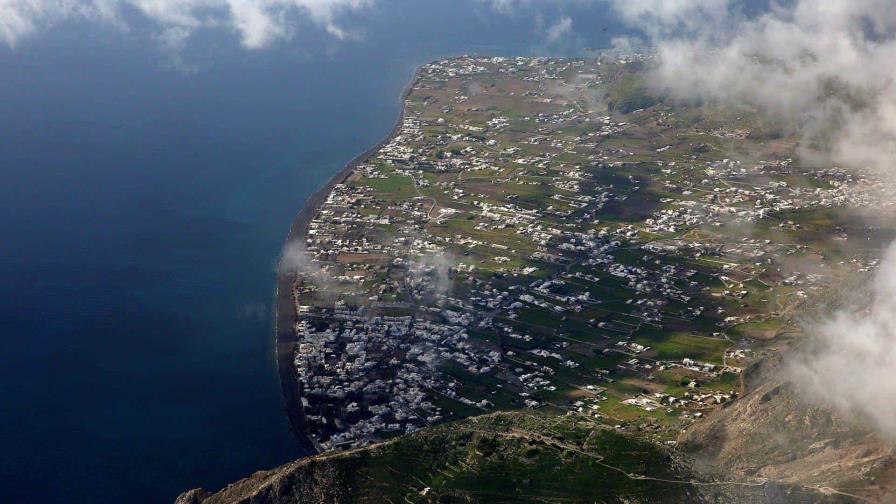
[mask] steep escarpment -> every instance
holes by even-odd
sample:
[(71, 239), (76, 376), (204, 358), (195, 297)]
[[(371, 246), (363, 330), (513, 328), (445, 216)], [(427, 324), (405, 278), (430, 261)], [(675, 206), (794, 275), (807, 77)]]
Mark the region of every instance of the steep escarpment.
[(808, 401), (793, 384), (783, 378), (779, 355), (753, 371), (747, 380), (749, 391), (739, 400), (689, 428), (679, 439), (679, 447), (694, 458), (697, 467), (704, 470), (716, 470), (746, 478), (766, 478), (791, 484), (824, 489), (828, 492), (842, 492), (876, 500), (892, 495), (896, 478), (896, 448), (870, 430), (837, 413)]
[(331, 503), (352, 502), (351, 495), (347, 480), (355, 461), (351, 454), (341, 454), (336, 457), (315, 457), (304, 459), (270, 470), (257, 472), (249, 477), (229, 486), (217, 493), (211, 494), (203, 489), (195, 489), (185, 493), (178, 497), (175, 504), (262, 503)]

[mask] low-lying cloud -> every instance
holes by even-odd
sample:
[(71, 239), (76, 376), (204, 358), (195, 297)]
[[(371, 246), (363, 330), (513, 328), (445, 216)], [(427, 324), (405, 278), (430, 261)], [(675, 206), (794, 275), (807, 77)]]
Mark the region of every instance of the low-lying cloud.
[(236, 33), (245, 48), (256, 49), (265, 47), (278, 40), (289, 39), (294, 34), (297, 17), (306, 17), (338, 39), (355, 38), (357, 32), (338, 24), (337, 17), (344, 12), (361, 10), (372, 5), (373, 0), (0, 0), (0, 41), (12, 47), (41, 30), (68, 20), (85, 20), (107, 24), (125, 30), (129, 28), (127, 20), (129, 16), (138, 16), (157, 25), (163, 40), (182, 39), (202, 29), (227, 28)]
[(338, 279), (333, 276), (332, 271), (323, 263), (315, 258), (313, 253), (309, 252), (303, 240), (293, 240), (286, 243), (277, 266), (278, 274), (292, 274), (296, 275), (316, 289), (316, 298), (326, 301), (333, 301), (339, 297)]
[[(426, 253), (409, 264), (409, 279), (415, 291), (419, 294), (439, 297), (449, 294), (452, 284), (451, 271), (457, 264), (456, 258), (448, 252)], [(421, 289), (421, 285), (426, 287)]]
[(300, 240), (293, 240), (288, 242), (285, 246), (278, 264), (278, 272), (282, 273), (299, 274), (305, 275), (314, 274), (320, 271), (321, 267), (321, 263), (314, 258), (308, 251), (304, 243)]
[[(896, 180), (893, 164), (896, 159), (896, 4), (888, 0), (845, 0), (772, 2), (765, 12), (746, 12), (742, 3), (724, 0), (611, 0), (616, 10), (628, 23), (641, 30), (649, 45), (656, 47), (657, 63), (650, 77), (656, 92), (684, 103), (714, 102), (753, 106), (799, 137), (802, 158), (875, 174), (892, 182)], [(810, 398), (866, 420), (886, 435), (896, 438), (896, 246), (891, 245), (871, 285), (871, 303), (837, 310), (806, 327), (816, 337), (808, 349), (791, 363), (789, 376)]]
[(790, 377), (816, 400), (830, 405), (842, 411), (857, 415), (891, 438), (896, 439), (896, 370), (896, 248), (891, 248), (884, 258), (871, 287), (871, 303), (866, 307), (850, 307), (842, 309), (826, 321), (813, 326), (813, 340), (810, 348), (791, 362), (788, 371)]
[(573, 24), (572, 19), (568, 16), (563, 16), (555, 23), (547, 29), (547, 38), (549, 42), (557, 42), (569, 35), (572, 31)]
[(740, 9), (741, 3), (724, 0), (697, 1), (619, 0), (613, 3), (623, 19), (642, 29), (657, 51), (658, 65), (651, 78), (657, 92), (684, 102), (707, 101), (738, 103), (757, 107), (778, 121), (791, 132), (801, 135), (802, 156), (853, 168), (889, 172), (896, 149), (896, 88), (894, 84), (896, 59), (896, 5), (886, 0), (833, 0), (822, 2), (799, 0), (785, 6), (773, 4), (768, 12), (748, 16)]

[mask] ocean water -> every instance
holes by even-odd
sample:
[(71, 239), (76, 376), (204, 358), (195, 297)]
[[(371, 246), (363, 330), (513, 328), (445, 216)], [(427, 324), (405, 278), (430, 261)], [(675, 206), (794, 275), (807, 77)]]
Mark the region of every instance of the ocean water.
[[(364, 30), (363, 41), (339, 42), (303, 25), (293, 40), (262, 51), (245, 51), (228, 32), (204, 33), (191, 42), (179, 58), (158, 48), (150, 26), (135, 25), (129, 32), (77, 22), (58, 26), (11, 50), (0, 46), (0, 419), (0, 494), (5, 502), (171, 502), (179, 492), (197, 486), (214, 489), (259, 469), (272, 467), (303, 455), (288, 431), (275, 369), (271, 315), (275, 261), (292, 218), (307, 197), (353, 156), (373, 144), (389, 131), (398, 113), (398, 95), (416, 65), (443, 56), (471, 52), (496, 55), (541, 54), (576, 55), (586, 47), (604, 46), (620, 31), (597, 6), (574, 11), (576, 37), (561, 44), (547, 44), (543, 28), (529, 15), (498, 16), (479, 0), (443, 2), (383, 1), (350, 21)], [(541, 13), (548, 22), (562, 13), (547, 8)]]

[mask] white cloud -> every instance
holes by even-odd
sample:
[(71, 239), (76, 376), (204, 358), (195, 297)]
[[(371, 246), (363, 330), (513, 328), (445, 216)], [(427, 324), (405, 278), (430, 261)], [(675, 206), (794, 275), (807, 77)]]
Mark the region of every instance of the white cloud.
[(831, 0), (824, 2), (797, 0), (787, 7), (776, 5), (768, 12), (749, 18), (738, 11), (739, 3), (726, 0), (614, 0), (613, 4), (622, 17), (645, 32), (657, 48), (659, 63), (652, 80), (660, 91), (680, 100), (709, 100), (745, 103), (758, 106), (803, 136), (803, 154), (855, 168), (891, 172), (896, 149), (896, 5), (888, 0)]
[(812, 351), (799, 356), (791, 365), (789, 370), (795, 382), (814, 399), (870, 421), (872, 425), (892, 439), (896, 439), (896, 356), (896, 248), (891, 248), (884, 259), (872, 287), (874, 299), (866, 310), (843, 310), (815, 328), (815, 344)]
[(65, 20), (78, 18), (104, 22), (127, 29), (123, 11), (129, 10), (158, 25), (164, 39), (174, 32), (182, 42), (197, 30), (214, 27), (229, 27), (239, 36), (243, 46), (252, 49), (265, 47), (276, 41), (290, 38), (294, 32), (294, 16), (305, 16), (337, 38), (357, 38), (357, 34), (337, 24), (338, 15), (347, 11), (359, 10), (370, 6), (374, 0), (81, 0), (0, 0), (0, 40), (13, 48), (23, 39)]
[(656, 36), (666, 34), (672, 31), (686, 28), (691, 30), (708, 28), (707, 21), (712, 20), (714, 24), (730, 16), (729, 0), (610, 0), (622, 19), (633, 27), (643, 30), (649, 34)]
[(480, 0), (481, 2), (489, 4), (491, 8), (500, 13), (508, 15), (516, 13), (527, 8), (536, 8), (542, 6), (548, 6), (561, 7), (569, 5), (577, 5), (582, 6), (602, 4), (606, 4), (609, 0)]
[(43, 24), (54, 22), (61, 17), (65, 17), (72, 6), (60, 1), (20, 0), (0, 0), (0, 38), (10, 46), (14, 46), (21, 38), (31, 35)]
[(503, 14), (511, 14), (521, 5), (528, 5), (530, 0), (480, 0), (490, 4), (493, 9)]
[[(746, 16), (734, 0), (612, 0), (615, 8), (632, 27), (640, 28), (656, 47), (658, 64), (650, 79), (657, 89), (673, 99), (754, 105), (801, 137), (801, 154), (809, 160), (873, 172), (896, 183), (896, 4), (890, 0), (796, 0), (772, 4), (766, 12)], [(854, 307), (835, 311), (826, 321), (810, 323), (806, 329), (817, 337), (810, 352), (796, 359), (791, 365), (792, 378), (808, 395), (827, 405), (868, 420), (884, 434), (896, 439), (896, 245), (891, 245), (872, 285), (873, 301), (861, 310)]]
[(557, 42), (564, 38), (572, 32), (572, 19), (567, 16), (563, 16), (555, 23), (548, 28), (547, 33), (547, 38), (549, 42)]

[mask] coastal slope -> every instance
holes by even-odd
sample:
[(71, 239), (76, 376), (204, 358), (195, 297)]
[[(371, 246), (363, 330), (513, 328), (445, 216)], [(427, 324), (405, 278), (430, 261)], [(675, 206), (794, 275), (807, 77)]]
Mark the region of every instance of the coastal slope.
[(411, 502), (564, 502), (656, 503), (749, 502), (765, 503), (836, 502), (835, 498), (794, 487), (783, 487), (761, 482), (747, 485), (702, 479), (670, 451), (639, 439), (600, 427), (584, 417), (556, 417), (529, 413), (498, 413), (438, 426), (364, 448), (318, 455), (255, 474), (212, 495), (199, 489), (182, 494), (176, 504), (303, 504)]

